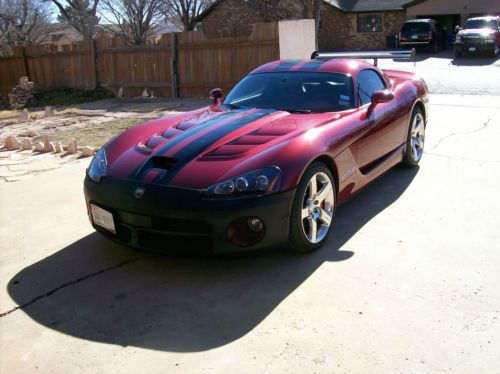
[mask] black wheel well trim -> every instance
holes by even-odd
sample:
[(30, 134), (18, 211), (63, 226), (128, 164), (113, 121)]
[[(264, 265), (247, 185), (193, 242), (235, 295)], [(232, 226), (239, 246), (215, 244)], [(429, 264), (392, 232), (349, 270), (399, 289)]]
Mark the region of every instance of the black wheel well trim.
[(334, 160), (330, 155), (326, 154), (320, 154), (313, 158), (303, 169), (299, 179), (298, 180), (297, 185), (299, 184), (303, 176), (306, 171), (312, 164), (316, 162), (320, 162), (324, 164), (328, 167), (333, 176), (336, 194), (335, 198), (335, 202), (337, 201), (339, 190), (339, 179), (338, 170)]
[(418, 108), (421, 110), (424, 117), (424, 124), (427, 125), (427, 115), (425, 106), (423, 102), (419, 99), (414, 102), (411, 112), (410, 119), (411, 122), (411, 116), (416, 108)]

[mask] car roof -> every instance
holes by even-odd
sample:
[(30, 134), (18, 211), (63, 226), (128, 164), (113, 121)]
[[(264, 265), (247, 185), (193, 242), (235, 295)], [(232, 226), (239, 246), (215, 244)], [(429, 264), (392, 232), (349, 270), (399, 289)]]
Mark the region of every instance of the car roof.
[(251, 74), (257, 73), (274, 72), (292, 72), (296, 71), (307, 72), (322, 72), (346, 74), (354, 74), (365, 69), (372, 69), (375, 67), (366, 61), (353, 59), (331, 59), (327, 60), (323, 59), (313, 59), (311, 60), (279, 60), (264, 64), (251, 72)]
[(427, 23), (436, 22), (435, 20), (431, 19), (411, 19), (413, 20), (408, 20), (404, 23)]

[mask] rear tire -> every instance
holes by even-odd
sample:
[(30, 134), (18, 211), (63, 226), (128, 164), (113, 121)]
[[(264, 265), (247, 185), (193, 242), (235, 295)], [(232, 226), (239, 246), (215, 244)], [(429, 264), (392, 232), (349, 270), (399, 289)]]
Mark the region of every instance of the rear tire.
[(290, 231), (287, 245), (290, 250), (301, 253), (310, 253), (320, 248), (326, 241), (330, 232), (335, 211), (336, 188), (332, 174), (329, 168), (323, 162), (314, 162), (305, 172), (297, 188), (293, 202), (290, 223)]
[(425, 140), (425, 121), (424, 116), (420, 108), (415, 108), (412, 114), (409, 126), (408, 134), (407, 138), (405, 151), (403, 157), (402, 165), (406, 167), (411, 168), (416, 167), (420, 161), (423, 155)]

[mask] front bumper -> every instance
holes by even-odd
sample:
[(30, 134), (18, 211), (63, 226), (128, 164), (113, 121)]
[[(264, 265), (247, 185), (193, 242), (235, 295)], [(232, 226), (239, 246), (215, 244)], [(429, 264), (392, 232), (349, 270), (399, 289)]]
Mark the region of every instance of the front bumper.
[[(181, 254), (228, 254), (270, 248), (287, 242), (289, 227), (289, 220), (295, 189), (286, 192), (265, 196), (233, 200), (202, 200), (202, 191), (150, 184), (146, 184), (104, 176), (99, 184), (95, 183), (87, 176), (84, 183), (84, 191), (89, 219), (96, 230), (116, 241), (126, 245), (141, 249)], [(258, 217), (264, 222), (265, 232), (262, 240), (253, 245), (243, 247), (233, 244), (227, 237), (226, 233), (229, 225), (240, 217)], [(90, 202), (112, 213), (116, 228), (116, 235), (93, 223), (90, 212)], [(144, 195), (137, 199), (134, 195), (137, 188), (144, 188)]]
[(480, 53), (491, 52), (495, 50), (495, 42), (487, 42), (483, 39), (478, 39), (466, 40), (463, 39), (459, 42), (454, 44), (455, 52), (462, 53)]

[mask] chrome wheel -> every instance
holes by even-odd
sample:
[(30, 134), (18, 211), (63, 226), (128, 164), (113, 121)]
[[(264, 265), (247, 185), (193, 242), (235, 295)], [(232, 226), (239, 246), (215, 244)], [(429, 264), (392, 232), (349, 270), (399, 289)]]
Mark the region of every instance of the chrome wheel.
[(424, 148), (425, 136), (425, 126), (424, 119), (421, 113), (419, 111), (414, 117), (411, 129), (411, 136), (410, 140), (411, 152), (413, 160), (417, 162), (421, 159), (423, 152)]
[(334, 206), (334, 189), (332, 181), (326, 173), (322, 172), (317, 172), (309, 181), (303, 197), (302, 212), (301, 211), (302, 229), (308, 241), (313, 244), (321, 242), (325, 237), (329, 230), (333, 216)]

